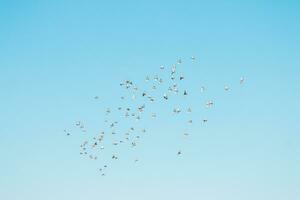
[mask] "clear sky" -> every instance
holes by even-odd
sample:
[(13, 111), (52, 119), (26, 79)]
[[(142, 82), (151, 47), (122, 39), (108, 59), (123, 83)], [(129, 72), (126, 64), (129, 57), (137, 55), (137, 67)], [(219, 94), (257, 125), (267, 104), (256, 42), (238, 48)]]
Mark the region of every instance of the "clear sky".
[[(299, 91), (300, 79), (300, 1), (254, 1), (222, 0), (206, 1), (95, 1), (60, 0), (36, 1), (32, 0), (22, 1), (0, 0), (0, 165), (0, 199), (11, 200), (82, 200), (86, 199), (163, 200), (167, 199), (244, 200), (295, 200), (300, 198), (300, 134), (300, 95)], [(196, 97), (184, 102), (199, 106), (199, 113), (194, 119), (209, 118), (206, 126), (194, 125), (191, 130), (192, 136), (183, 142), (177, 135), (184, 125), (170, 114), (146, 124), (148, 132), (139, 148), (133, 152), (124, 148), (120, 154), (120, 160), (113, 165), (105, 177), (101, 177), (97, 170), (102, 161), (91, 162), (80, 157), (78, 147), (80, 140), (75, 133), (74, 124), (75, 120), (84, 120), (93, 131), (99, 131), (104, 125), (104, 110), (110, 106), (118, 106), (123, 90), (118, 86), (122, 79), (131, 79), (142, 83), (145, 75), (155, 73), (161, 64), (170, 67), (178, 58), (182, 58), (187, 88), (199, 89), (202, 84), (209, 88), (203, 99)], [(215, 99), (215, 107), (209, 112), (200, 110), (206, 98)], [(154, 107), (158, 113), (167, 113), (167, 106), (163, 104)], [(198, 61), (191, 66), (187, 59), (194, 54)], [(231, 85), (231, 92), (225, 93), (223, 89), (225, 84)], [(247, 78), (243, 87), (239, 85), (240, 76)], [(72, 137), (65, 137), (64, 129), (71, 130)], [(134, 164), (130, 158), (138, 155), (140, 161)], [(184, 154), (178, 158), (176, 153), (180, 147)], [(101, 98), (98, 102), (93, 99), (96, 94)]]

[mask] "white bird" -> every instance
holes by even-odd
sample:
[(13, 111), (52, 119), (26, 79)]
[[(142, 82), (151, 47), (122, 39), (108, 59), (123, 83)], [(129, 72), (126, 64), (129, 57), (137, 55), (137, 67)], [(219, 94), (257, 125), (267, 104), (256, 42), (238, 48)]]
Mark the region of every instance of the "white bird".
[(135, 147), (136, 146), (136, 142), (132, 142), (132, 147)]
[(212, 100), (211, 100), (206, 103), (206, 107), (209, 108), (213, 106), (214, 104)]
[(171, 73), (172, 75), (176, 73), (176, 65), (173, 65), (171, 71)]
[(240, 79), (240, 84), (243, 84), (245, 80), (246, 79), (242, 76)]
[(224, 89), (225, 91), (229, 91), (231, 89), (227, 86), (225, 86)]
[(178, 114), (182, 111), (178, 108), (174, 108), (173, 111), (174, 113)]
[(200, 92), (202, 93), (207, 89), (203, 86), (200, 87)]

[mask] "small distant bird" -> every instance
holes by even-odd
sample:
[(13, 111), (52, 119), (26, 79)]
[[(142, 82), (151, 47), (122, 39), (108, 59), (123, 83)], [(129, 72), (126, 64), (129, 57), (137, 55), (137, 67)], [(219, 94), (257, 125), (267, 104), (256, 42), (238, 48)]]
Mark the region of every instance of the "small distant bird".
[(136, 142), (132, 142), (132, 147), (135, 147), (136, 146)]
[(246, 79), (242, 76), (240, 79), (240, 84), (243, 84), (245, 80)]
[(229, 91), (231, 89), (227, 86), (225, 86), (224, 89), (225, 91)]
[(178, 114), (182, 111), (178, 108), (174, 108), (173, 111), (174, 113)]
[(211, 100), (207, 102), (206, 105), (207, 108), (212, 107), (214, 105), (213, 100), (212, 102)]
[(174, 75), (176, 72), (176, 65), (173, 65), (171, 71), (171, 75)]
[(168, 100), (168, 98), (167, 94), (163, 94), (165, 95), (163, 96), (165, 100)]
[(200, 87), (200, 92), (202, 93), (207, 89), (203, 86)]

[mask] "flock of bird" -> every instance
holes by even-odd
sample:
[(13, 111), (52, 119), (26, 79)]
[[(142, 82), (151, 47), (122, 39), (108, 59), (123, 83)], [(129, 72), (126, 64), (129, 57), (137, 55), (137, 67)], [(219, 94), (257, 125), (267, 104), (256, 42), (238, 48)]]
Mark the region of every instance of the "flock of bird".
[[(160, 75), (156, 75), (152, 76), (148, 75), (145, 78), (145, 83), (144, 88), (139, 87), (133, 80), (125, 80), (120, 83), (120, 87), (124, 89), (128, 95), (119, 97), (123, 105), (116, 108), (107, 108), (104, 113), (105, 117), (104, 122), (107, 125), (103, 129), (94, 135), (90, 135), (83, 121), (76, 121), (74, 125), (82, 134), (89, 134), (90, 139), (87, 139), (82, 142), (79, 147), (79, 154), (91, 160), (95, 160), (100, 159), (100, 153), (106, 149), (114, 149), (125, 144), (131, 148), (136, 148), (147, 131), (145, 127), (138, 126), (137, 124), (141, 122), (145, 118), (147, 124), (149, 120), (148, 117), (154, 119), (161, 113), (151, 112), (151, 105), (155, 103), (162, 103), (162, 101), (168, 101), (172, 98), (184, 97), (189, 95), (189, 91), (187, 89), (181, 88), (181, 83), (185, 80), (185, 76), (180, 73), (178, 69), (183, 63), (181, 59), (178, 59), (175, 64), (169, 67), (162, 65), (159, 67)], [(115, 153), (118, 150), (113, 150), (109, 157), (110, 161), (103, 161), (104, 163), (99, 169), (100, 174), (105, 177), (106, 171), (112, 161), (118, 160), (122, 155)], [(169, 111), (175, 115), (194, 112), (191, 107), (184, 108), (178, 107), (174, 107)], [(214, 106), (214, 101), (211, 100), (206, 101), (204, 106), (208, 109)], [(207, 90), (207, 86), (200, 86), (198, 92), (203, 93)], [(183, 153), (181, 149), (178, 149), (173, 152), (179, 156)], [(239, 81), (240, 86), (244, 84), (245, 79), (242, 75)], [(224, 89), (225, 93), (230, 91), (230, 87), (225, 84)], [(68, 136), (72, 136), (69, 130), (64, 129), (64, 133)], [(193, 56), (189, 59), (191, 63), (196, 62), (196, 58)], [(184, 126), (193, 123), (193, 119), (189, 119)], [(203, 118), (201, 123), (207, 123), (209, 119)], [(189, 137), (189, 133), (185, 132), (181, 134), (185, 137)], [(139, 158), (134, 158), (132, 162), (138, 162)], [(99, 100), (100, 96), (95, 96), (94, 100)], [(128, 128), (124, 130), (124, 123)], [(108, 145), (112, 145), (114, 148), (108, 147)], [(113, 118), (118, 115), (117, 119)]]

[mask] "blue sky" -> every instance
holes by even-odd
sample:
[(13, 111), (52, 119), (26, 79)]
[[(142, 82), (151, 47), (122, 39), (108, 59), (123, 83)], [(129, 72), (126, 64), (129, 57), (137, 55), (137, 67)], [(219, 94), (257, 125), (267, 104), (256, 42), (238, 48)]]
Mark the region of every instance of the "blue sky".
[[(1, 158), (0, 177), (0, 198), (8, 200), (69, 199), (75, 200), (92, 199), (178, 199), (271, 200), (299, 199), (300, 137), (300, 108), (299, 79), (300, 69), (299, 2), (292, 1), (119, 1), (16, 1), (0, 0), (0, 123), (0, 154)], [(160, 65), (171, 66), (179, 57), (183, 60), (182, 69), (186, 77), (185, 87), (196, 92), (202, 84), (209, 88), (204, 97), (200, 96), (181, 102), (199, 107), (199, 115), (193, 114), (195, 120), (205, 116), (210, 120), (206, 126), (195, 125), (191, 128), (192, 138), (184, 141), (177, 135), (185, 126), (179, 119), (167, 114), (169, 110), (165, 104), (156, 105), (155, 110), (163, 115), (157, 121), (145, 122), (148, 132), (139, 148), (134, 152), (122, 149), (122, 158), (113, 164), (106, 177), (101, 177), (97, 170), (102, 161), (91, 162), (78, 156), (78, 146), (81, 139), (74, 128), (74, 122), (80, 118), (95, 132), (104, 126), (104, 110), (110, 106), (118, 106), (124, 91), (119, 86), (120, 80), (131, 79), (141, 83), (146, 75), (157, 73)], [(216, 104), (211, 111), (200, 109), (204, 101), (211, 98), (215, 99)], [(187, 59), (194, 54), (198, 58), (194, 65)], [(225, 93), (223, 89), (225, 84), (231, 85), (231, 93)], [(63, 132), (65, 128), (75, 134), (67, 138)], [(238, 80), (242, 76), (246, 77), (245, 85), (241, 87)], [(179, 158), (175, 155), (179, 147), (185, 153)], [(131, 161), (135, 155), (141, 160), (136, 165)], [(100, 96), (100, 102), (93, 99), (94, 95)]]

